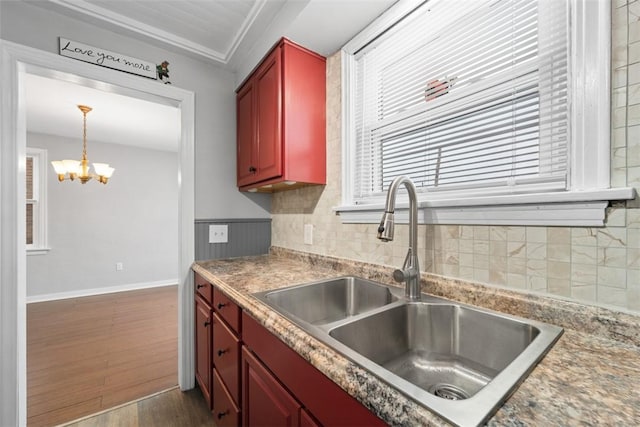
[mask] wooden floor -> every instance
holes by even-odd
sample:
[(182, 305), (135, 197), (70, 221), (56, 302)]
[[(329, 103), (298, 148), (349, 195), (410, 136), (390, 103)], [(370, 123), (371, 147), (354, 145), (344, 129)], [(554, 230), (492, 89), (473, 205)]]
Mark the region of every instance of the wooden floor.
[(119, 407), (96, 416), (86, 418), (65, 425), (65, 427), (192, 427), (213, 427), (213, 415), (209, 410), (201, 393), (198, 388), (183, 392), (176, 388), (169, 391), (160, 393), (151, 397)]
[(28, 427), (46, 427), (60, 424), (108, 409), (175, 386), (177, 382), (177, 285), (157, 288), (31, 304), (27, 304), (27, 407)]

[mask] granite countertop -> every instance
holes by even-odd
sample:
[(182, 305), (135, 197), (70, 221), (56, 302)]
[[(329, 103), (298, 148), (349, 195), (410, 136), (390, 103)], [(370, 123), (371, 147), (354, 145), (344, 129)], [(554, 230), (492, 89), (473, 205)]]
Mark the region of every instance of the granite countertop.
[[(564, 334), (533, 371), (489, 421), (488, 426), (615, 425), (640, 425), (640, 318), (634, 315), (536, 295), (531, 295), (423, 273), (421, 279), (423, 292), (457, 301), (558, 325), (565, 329)], [(311, 336), (253, 297), (252, 293), (343, 275), (355, 275), (391, 284), (389, 267), (272, 248), (271, 255), (195, 262), (192, 269), (216, 286), (285, 343), (373, 412), (390, 425), (450, 425), (444, 420)]]

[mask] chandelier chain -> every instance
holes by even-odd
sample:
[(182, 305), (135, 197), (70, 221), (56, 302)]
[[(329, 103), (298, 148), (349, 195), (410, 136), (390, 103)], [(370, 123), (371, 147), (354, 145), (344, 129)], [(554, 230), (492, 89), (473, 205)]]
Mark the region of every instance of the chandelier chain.
[(86, 160), (87, 158), (86, 139), (86, 127), (87, 113), (85, 112), (83, 112), (83, 156), (83, 160)]

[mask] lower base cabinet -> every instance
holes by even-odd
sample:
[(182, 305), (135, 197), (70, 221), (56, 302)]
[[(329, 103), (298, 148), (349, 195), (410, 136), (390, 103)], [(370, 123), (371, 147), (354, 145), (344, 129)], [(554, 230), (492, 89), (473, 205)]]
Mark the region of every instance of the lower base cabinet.
[(212, 364), (211, 360), (212, 336), (211, 325), (212, 313), (211, 309), (203, 299), (196, 295), (195, 304), (195, 350), (196, 358), (195, 363), (196, 373), (196, 381), (200, 388), (209, 408), (211, 408), (211, 392)]
[(361, 426), (374, 427), (387, 425), (365, 407), (240, 308), (217, 288), (209, 284), (200, 276), (196, 274), (195, 321), (196, 379), (213, 413), (215, 427), (256, 426), (282, 427)]
[(276, 426), (289, 427), (301, 427), (301, 413), (303, 409), (301, 405), (275, 378), (251, 352), (244, 348), (242, 353), (243, 403), (244, 425), (266, 427)]
[(266, 329), (250, 316), (243, 312), (242, 317), (244, 347), (242, 351), (242, 380), (243, 396), (242, 401), (243, 425), (250, 426), (365, 426), (369, 427), (386, 426), (384, 422)]

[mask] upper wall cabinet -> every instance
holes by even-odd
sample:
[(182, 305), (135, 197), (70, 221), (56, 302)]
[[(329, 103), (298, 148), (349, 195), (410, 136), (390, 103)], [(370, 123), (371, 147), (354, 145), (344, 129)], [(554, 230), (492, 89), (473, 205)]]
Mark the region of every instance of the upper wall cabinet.
[(300, 187), (309, 184), (326, 184), (326, 135), (325, 122), (326, 110), (325, 101), (326, 59), (319, 55), (283, 38), (273, 48), (237, 91), (237, 185), (241, 191), (251, 191), (270, 192)]

